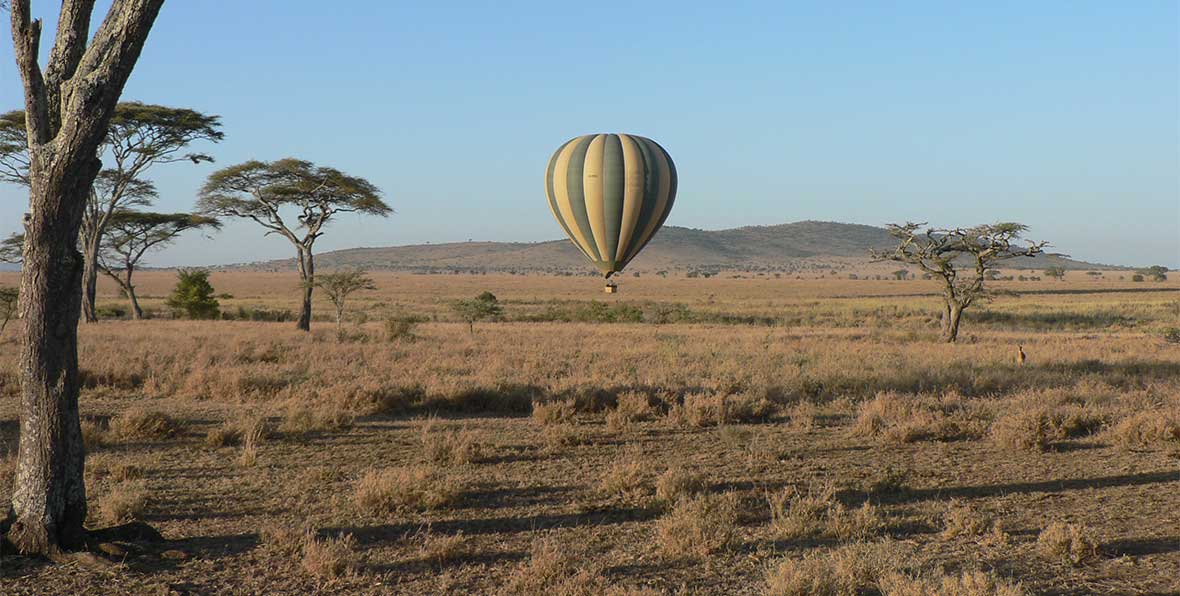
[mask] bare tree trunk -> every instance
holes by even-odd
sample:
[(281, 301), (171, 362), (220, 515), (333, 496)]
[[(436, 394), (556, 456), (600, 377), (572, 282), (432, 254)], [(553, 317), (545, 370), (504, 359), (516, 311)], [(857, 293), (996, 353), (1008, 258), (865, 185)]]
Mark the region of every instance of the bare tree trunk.
[(20, 433), (16, 474), (5, 538), (21, 553), (53, 555), (61, 549), (83, 546), (86, 534), (83, 525), (87, 512), (83, 470), (84, 453), (78, 408), (77, 324), (80, 317), (83, 259), (77, 248), (78, 236), (90, 190), (101, 165), (96, 154), (123, 88), (164, 0), (114, 0), (102, 25), (89, 37), (93, 0), (62, 0), (55, 41), (43, 73), (39, 65), (41, 21), (31, 19), (29, 0), (11, 0), (7, 3), (11, 18), (14, 53), (23, 84), (30, 173), (30, 212), (26, 218), (20, 305), (24, 334), (20, 359)]
[(20, 361), (22, 415), (18, 459), (7, 538), (23, 553), (51, 553), (60, 548), (75, 548), (82, 544), (84, 537), (83, 523), (87, 510), (83, 473), (84, 455), (78, 409), (77, 327), (80, 311), (83, 261), (76, 247), (83, 206), (101, 162), (96, 157), (65, 171), (39, 171), (33, 176), (30, 197), (31, 215), (27, 217), (20, 305), (25, 336)]
[(299, 268), (303, 290), (301, 310), (297, 323), (297, 329), (309, 332), (312, 313), (312, 298), (314, 278), (314, 258), (310, 249), (299, 246)]
[(947, 309), (944, 313), (944, 319), (943, 340), (948, 343), (953, 343), (957, 341), (957, 334), (958, 334), (963, 307), (957, 304), (948, 304)]
[(343, 328), (343, 316), (344, 308), (343, 303), (337, 305), (336, 310), (336, 318), (337, 336), (337, 340), (339, 341), (343, 340), (344, 335)]
[(134, 267), (131, 263), (127, 263), (124, 275), (124, 279), (122, 284), (124, 290), (127, 294), (130, 302), (132, 318), (134, 320), (141, 320), (143, 317), (143, 313), (135, 293), (135, 288), (132, 282), (132, 278)]
[(89, 323), (98, 322), (98, 317), (96, 306), (96, 298), (98, 274), (98, 254), (99, 248), (97, 234), (92, 233), (85, 235), (82, 254), (83, 266), (82, 311), (85, 322)]

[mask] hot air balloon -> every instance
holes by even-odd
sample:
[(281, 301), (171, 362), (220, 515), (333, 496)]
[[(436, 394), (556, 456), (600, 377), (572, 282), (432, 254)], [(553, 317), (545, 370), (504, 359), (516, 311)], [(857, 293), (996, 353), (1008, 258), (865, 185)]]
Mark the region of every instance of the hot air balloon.
[(572, 242), (599, 270), (608, 281), (607, 292), (613, 292), (615, 286), (609, 282), (610, 276), (622, 270), (646, 245), (665, 221), (673, 205), (677, 186), (676, 169), (668, 153), (656, 142), (640, 136), (623, 134), (595, 134), (580, 136), (563, 144), (549, 160), (545, 181), (549, 205), (554, 217)]

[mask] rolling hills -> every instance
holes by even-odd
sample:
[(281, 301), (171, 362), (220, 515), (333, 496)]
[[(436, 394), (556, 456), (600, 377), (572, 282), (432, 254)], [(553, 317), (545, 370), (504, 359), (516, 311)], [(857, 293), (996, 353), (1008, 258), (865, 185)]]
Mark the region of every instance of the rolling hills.
[[(867, 265), (869, 249), (889, 247), (892, 240), (884, 228), (865, 225), (814, 221), (803, 221), (769, 226), (754, 226), (712, 231), (670, 226), (663, 228), (640, 255), (628, 267), (628, 271), (758, 271), (797, 272)], [(501, 271), (565, 273), (585, 273), (591, 270), (575, 247), (565, 239), (534, 243), (498, 242), (469, 242), (347, 249), (327, 252), (317, 256), (317, 268), (324, 269), (359, 267), (374, 270), (423, 271)], [(1017, 259), (1009, 262), (1008, 267), (1034, 269), (1056, 264), (1070, 269), (1104, 267), (1055, 255), (1044, 255), (1033, 259)], [(229, 269), (290, 270), (296, 268), (294, 259), (232, 265)]]

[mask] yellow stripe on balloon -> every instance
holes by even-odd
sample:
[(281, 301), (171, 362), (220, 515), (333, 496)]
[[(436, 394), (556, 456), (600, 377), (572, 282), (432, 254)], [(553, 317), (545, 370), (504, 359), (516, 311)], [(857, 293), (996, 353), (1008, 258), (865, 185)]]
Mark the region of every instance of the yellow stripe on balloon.
[(583, 190), (587, 215), (598, 253), (603, 261), (611, 259), (607, 253), (606, 228), (603, 200), (603, 158), (606, 136), (601, 134), (596, 136), (587, 149), (585, 158), (583, 176)]
[(618, 264), (625, 264), (625, 253), (636, 227), (641, 213), (645, 179), (644, 162), (640, 151), (635, 141), (629, 135), (619, 134), (624, 164), (624, 202), (620, 228), (620, 232), (615, 259)]
[(554, 192), (554, 198), (560, 212), (561, 218), (568, 228), (573, 236), (572, 240), (587, 257), (594, 261), (591, 250), (591, 245), (582, 233), (573, 214), (568, 189), (568, 169), (571, 155), (583, 137), (579, 138), (570, 143), (559, 153), (557, 163), (555, 164), (553, 184)]

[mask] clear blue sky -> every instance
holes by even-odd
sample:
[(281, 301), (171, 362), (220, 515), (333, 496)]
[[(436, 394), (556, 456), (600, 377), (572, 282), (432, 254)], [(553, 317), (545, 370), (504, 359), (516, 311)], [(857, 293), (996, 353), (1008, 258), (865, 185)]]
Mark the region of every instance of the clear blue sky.
[[(593, 132), (628, 132), (653, 137), (667, 148), (680, 170), (680, 191), (668, 224), (709, 229), (813, 219), (875, 224), (912, 219), (953, 226), (1014, 219), (1074, 257), (1125, 264), (1180, 264), (1180, 15), (1176, 1), (914, 2), (423, 2), (272, 0), (167, 1), (123, 98), (199, 109), (223, 116), (226, 140), (206, 150), (219, 160), (215, 165), (174, 164), (154, 171), (164, 211), (190, 208), (203, 178), (215, 168), (254, 158), (301, 157), (367, 177), (383, 189), (396, 212), (389, 220), (343, 218), (321, 240), (319, 250), (475, 239), (535, 241), (562, 237), (545, 204), (541, 175), (551, 152), (571, 136)], [(227, 263), (290, 256), (286, 241), (239, 223), (211, 240), (193, 236), (151, 259), (154, 265)], [(0, 52), (0, 108), (22, 106), (11, 48), (6, 36)], [(20, 188), (0, 188), (0, 235), (14, 231), (26, 204)], [(56, 3), (38, 1), (33, 6), (52, 32)]]

